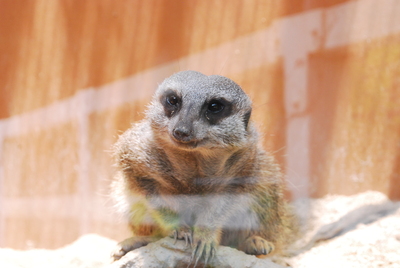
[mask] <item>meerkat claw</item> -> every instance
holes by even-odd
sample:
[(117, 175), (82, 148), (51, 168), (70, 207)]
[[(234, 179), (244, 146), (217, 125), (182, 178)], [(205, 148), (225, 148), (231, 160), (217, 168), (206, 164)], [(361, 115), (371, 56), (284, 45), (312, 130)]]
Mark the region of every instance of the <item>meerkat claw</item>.
[(200, 241), (199, 241), (196, 246), (192, 253), (189, 263), (189, 264), (188, 268), (193, 262), (194, 260), (194, 266), (192, 267), (197, 267), (197, 265), (200, 261), (204, 255), (203, 267), (206, 267), (209, 261), (213, 259), (216, 255), (216, 251), (215, 246), (213, 243), (208, 243)]
[(173, 244), (175, 245), (177, 241), (178, 237), (178, 235), (177, 230), (173, 230), (173, 234), (174, 242)]
[(200, 241), (196, 247), (195, 251), (193, 252), (192, 257), (195, 258), (195, 262), (194, 267), (196, 267), (198, 262), (200, 259), (202, 255), (204, 247), (204, 244), (202, 243)]
[(198, 258), (196, 258), (199, 245), (198, 244), (192, 252), (190, 260), (187, 268), (189, 268), (193, 261), (195, 260), (194, 267), (196, 267), (197, 266)]
[[(207, 265), (207, 263), (209, 259), (210, 255), (210, 251), (208, 250), (206, 250), (205, 254), (204, 267), (208, 266)], [(211, 250), (212, 252), (212, 249)]]
[(185, 236), (185, 247), (188, 247), (189, 243), (191, 247), (193, 246), (192, 237), (190, 234), (185, 233), (184, 238)]
[(214, 259), (216, 256), (216, 252), (217, 254), (216, 250), (215, 246), (214, 248), (213, 246), (211, 253), (211, 259)]
[(189, 227), (187, 226), (182, 226), (181, 228), (175, 229), (171, 232), (170, 237), (174, 239), (174, 244), (176, 244), (177, 240), (185, 240), (185, 247), (187, 247), (190, 242), (191, 247), (193, 243), (191, 231)]
[(118, 243), (116, 249), (112, 252), (111, 257), (112, 257), (114, 261), (118, 260), (124, 256), (128, 252), (140, 247), (146, 246), (149, 242), (153, 242), (156, 240), (152, 237), (147, 237), (141, 236), (143, 237), (131, 237), (122, 241)]
[(258, 236), (252, 236), (245, 241), (246, 245), (245, 249), (245, 253), (253, 255), (267, 255), (273, 251), (274, 247), (273, 243), (270, 242)]

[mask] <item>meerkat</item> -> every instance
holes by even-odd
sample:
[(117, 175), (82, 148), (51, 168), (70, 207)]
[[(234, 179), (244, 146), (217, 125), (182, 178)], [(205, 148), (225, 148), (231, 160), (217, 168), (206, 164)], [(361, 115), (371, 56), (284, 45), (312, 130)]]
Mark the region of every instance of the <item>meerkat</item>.
[(195, 71), (184, 71), (172, 75), (160, 84), (146, 112), (143, 120), (135, 124), (119, 137), (114, 149), (118, 172), (113, 183), (113, 191), (117, 201), (117, 206), (128, 218), (134, 236), (121, 242), (113, 255), (114, 259), (118, 259), (130, 251), (166, 236), (184, 240), (193, 247), (191, 261), (205, 263), (215, 256), (218, 244), (233, 247), (252, 255), (268, 255), (281, 252), (290, 240), (295, 229), (294, 218), (282, 196), (283, 182), (280, 169), (271, 156), (260, 147), (258, 132), (250, 119), (252, 110), (252, 102), (238, 84), (225, 77), (217, 75), (208, 76)]

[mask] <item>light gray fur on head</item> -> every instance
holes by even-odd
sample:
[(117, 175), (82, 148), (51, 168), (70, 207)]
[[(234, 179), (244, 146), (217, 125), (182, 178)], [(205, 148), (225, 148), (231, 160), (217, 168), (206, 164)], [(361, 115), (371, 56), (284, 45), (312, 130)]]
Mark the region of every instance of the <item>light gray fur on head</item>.
[[(156, 135), (158, 134), (164, 140), (180, 147), (188, 149), (203, 148), (221, 148), (243, 146), (249, 141), (250, 132), (254, 134), (249, 124), (249, 119), (251, 112), (251, 100), (237, 84), (231, 80), (225, 77), (217, 75), (207, 76), (201, 73), (193, 71), (184, 71), (175, 74), (164, 80), (159, 86), (154, 96), (153, 100), (146, 113), (146, 116), (150, 121)], [(223, 110), (227, 115), (220, 118), (215, 123), (215, 120), (210, 120), (210, 116), (216, 116), (207, 110), (209, 103), (215, 100), (224, 100), (228, 105), (224, 108), (230, 110)], [(165, 109), (166, 103), (166, 92), (176, 94), (180, 100), (179, 109), (168, 113)], [(187, 139), (194, 142), (189, 144), (176, 142), (174, 138), (174, 132), (177, 128), (186, 130), (191, 135)]]

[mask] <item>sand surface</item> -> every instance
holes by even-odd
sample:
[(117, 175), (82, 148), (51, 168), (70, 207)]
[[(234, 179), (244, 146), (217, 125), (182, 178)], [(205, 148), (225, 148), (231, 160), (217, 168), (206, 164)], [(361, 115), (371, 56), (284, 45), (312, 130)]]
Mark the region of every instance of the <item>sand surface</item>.
[[(322, 199), (309, 199), (299, 200), (295, 204), (304, 225), (303, 236), (297, 244), (299, 246), (306, 244), (321, 227), (339, 220), (353, 210), (373, 204), (388, 204), (395, 208), (391, 214), (379, 218), (369, 224), (359, 223), (350, 231), (326, 241), (318, 242), (310, 249), (296, 256), (285, 260), (293, 267), (325, 267), (345, 268), (352, 267), (377, 267), (400, 268), (400, 203), (389, 202), (383, 194), (376, 192), (367, 192), (353, 196), (328, 196)], [(92, 234), (83, 236), (72, 244), (56, 250), (37, 249), (25, 251), (21, 251), (5, 248), (0, 250), (0, 268), (68, 267), (73, 268), (94, 267), (98, 268), (107, 267), (110, 263), (110, 253), (115, 245), (116, 241)]]
[(394, 210), (392, 214), (382, 217), (371, 223), (367, 224), (357, 224), (354, 229), (337, 237), (316, 244), (309, 250), (287, 261), (295, 268), (310, 267), (322, 267), (326, 268), (333, 267), (337, 268), (360, 267), (381, 267), (394, 268), (400, 267), (400, 202), (393, 203), (387, 200), (386, 196), (378, 192), (367, 192), (353, 196), (328, 196), (322, 199), (315, 199), (299, 200), (296, 205), (298, 211), (308, 211), (308, 213), (299, 213), (303, 218), (306, 228), (304, 228), (304, 235), (300, 242), (304, 243), (310, 240), (313, 235), (321, 227), (338, 220), (345, 215), (354, 210), (369, 205), (379, 204), (393, 206)]

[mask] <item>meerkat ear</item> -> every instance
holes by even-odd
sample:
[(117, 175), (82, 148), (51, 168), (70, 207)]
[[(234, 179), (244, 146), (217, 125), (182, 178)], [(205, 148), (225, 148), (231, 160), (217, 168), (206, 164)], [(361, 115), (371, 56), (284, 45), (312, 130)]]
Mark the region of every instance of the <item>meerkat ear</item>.
[(250, 118), (252, 110), (251, 109), (247, 112), (246, 112), (243, 118), (245, 126), (246, 131), (247, 129)]

